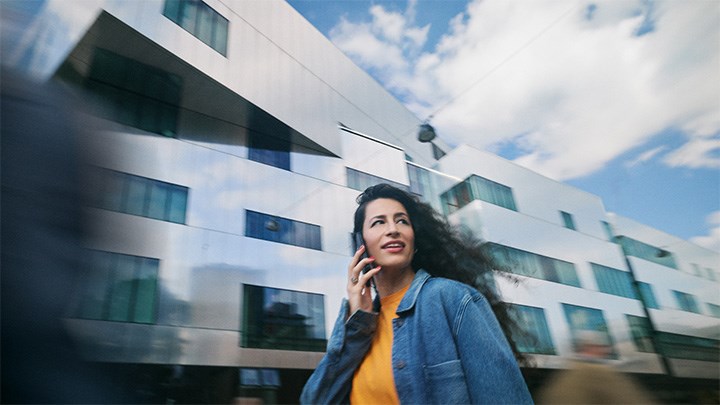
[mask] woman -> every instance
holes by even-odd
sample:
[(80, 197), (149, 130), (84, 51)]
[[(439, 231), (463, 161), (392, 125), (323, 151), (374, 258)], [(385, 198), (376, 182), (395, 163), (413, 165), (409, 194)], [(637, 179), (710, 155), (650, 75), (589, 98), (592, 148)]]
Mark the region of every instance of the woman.
[[(301, 398), (302, 403), (366, 403), (371, 404), (403, 403), (412, 404), (441, 403), (532, 403), (531, 399), (506, 336), (493, 310), (505, 321), (509, 321), (505, 308), (484, 281), (490, 272), (489, 262), (475, 243), (454, 232), (448, 223), (428, 205), (420, 202), (412, 195), (385, 183), (368, 188), (359, 197), (354, 219), (354, 232), (361, 232), (365, 243), (356, 252), (348, 268), (347, 298), (343, 303), (324, 357), (304, 388)], [(374, 301), (367, 283), (372, 280), (378, 296)], [(361, 269), (371, 264), (373, 268), (365, 273)], [(366, 250), (369, 257), (361, 258)]]

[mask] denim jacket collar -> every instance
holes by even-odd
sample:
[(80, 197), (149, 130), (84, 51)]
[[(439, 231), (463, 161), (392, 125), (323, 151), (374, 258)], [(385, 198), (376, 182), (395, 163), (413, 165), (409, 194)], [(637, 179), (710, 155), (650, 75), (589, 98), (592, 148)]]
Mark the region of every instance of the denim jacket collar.
[(409, 311), (415, 306), (417, 299), (424, 283), (432, 276), (423, 269), (419, 269), (416, 273), (414, 278), (408, 290), (405, 294), (397, 309), (396, 313), (399, 315), (404, 312)]

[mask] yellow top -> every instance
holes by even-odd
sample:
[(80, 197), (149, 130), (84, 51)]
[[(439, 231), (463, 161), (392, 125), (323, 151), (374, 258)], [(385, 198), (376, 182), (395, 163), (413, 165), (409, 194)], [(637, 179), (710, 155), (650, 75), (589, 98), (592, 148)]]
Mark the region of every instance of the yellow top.
[(409, 283), (404, 289), (381, 299), (381, 308), (378, 320), (378, 325), (369, 350), (362, 362), (354, 374), (350, 399), (350, 404), (400, 404), (399, 398), (395, 386), (392, 365), (393, 319), (397, 318), (396, 311), (403, 297), (409, 288)]

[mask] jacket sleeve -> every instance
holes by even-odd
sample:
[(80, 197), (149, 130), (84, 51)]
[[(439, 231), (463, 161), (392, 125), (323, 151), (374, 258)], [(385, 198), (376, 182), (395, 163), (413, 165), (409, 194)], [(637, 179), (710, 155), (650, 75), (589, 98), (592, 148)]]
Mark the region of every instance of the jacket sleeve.
[(354, 373), (366, 354), (372, 341), (372, 337), (377, 327), (377, 314), (358, 310), (347, 318), (348, 308), (347, 300), (344, 299), (330, 339), (328, 343), (327, 352), (307, 382), (301, 394), (300, 403), (305, 404), (332, 404), (348, 402)]
[(498, 403), (497, 399), (502, 398), (504, 403), (519, 404), (532, 404), (533, 402), (516, 360), (496, 318), (485, 298), (479, 294), (466, 296), (458, 312), (454, 325), (458, 348), (473, 348), (473, 350), (460, 350), (459, 354), (468, 383), (468, 389), (472, 403)]

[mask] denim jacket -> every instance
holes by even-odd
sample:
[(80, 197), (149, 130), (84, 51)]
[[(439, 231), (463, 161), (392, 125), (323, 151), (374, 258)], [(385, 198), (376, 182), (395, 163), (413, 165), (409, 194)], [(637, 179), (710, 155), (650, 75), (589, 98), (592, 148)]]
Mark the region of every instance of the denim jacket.
[[(532, 403), (531, 397), (506, 339), (486, 299), (472, 287), (448, 279), (432, 277), (425, 271), (419, 269), (397, 310), (398, 318), (393, 320), (393, 339), (392, 362), (395, 385), (402, 404), (446, 403), (451, 404), (484, 403)], [(370, 346), (377, 322), (377, 314), (357, 311), (348, 318), (348, 305), (344, 300), (327, 348), (327, 352), (305, 386), (301, 396), (301, 404), (348, 403), (354, 374)]]

